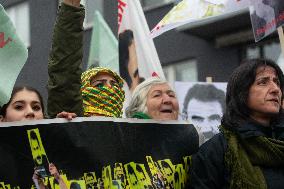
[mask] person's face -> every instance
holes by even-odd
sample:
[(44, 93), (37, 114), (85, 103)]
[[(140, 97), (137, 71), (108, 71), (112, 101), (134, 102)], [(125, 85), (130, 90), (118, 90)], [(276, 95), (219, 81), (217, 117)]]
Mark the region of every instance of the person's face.
[(189, 101), (187, 111), (189, 120), (192, 124), (200, 127), (202, 132), (210, 132), (217, 133), (218, 131), (218, 126), (220, 125), (222, 114), (222, 109), (221, 104), (217, 101), (212, 101), (206, 102), (198, 100), (194, 98)]
[(166, 84), (161, 84), (153, 85), (150, 89), (147, 95), (147, 100), (146, 104), (148, 111), (149, 116), (153, 118), (153, 119), (162, 120), (176, 120), (178, 119), (179, 105), (175, 93), (168, 84), (164, 83)]
[(105, 85), (109, 87), (116, 86), (118, 87), (119, 85), (117, 81), (115, 80), (113, 76), (107, 73), (100, 73), (98, 74), (94, 77), (91, 79), (91, 86), (96, 87), (101, 87)]
[(281, 103), (282, 93), (280, 87), (280, 83), (277, 75), (275, 69), (269, 66), (262, 66), (258, 68), (257, 67), (255, 82), (250, 86), (249, 93), (247, 101), (247, 105), (251, 112), (251, 118), (261, 123), (269, 124), (271, 116), (278, 114), (281, 107)]
[(31, 139), (31, 144), (33, 152), (34, 157), (35, 155), (35, 160), (38, 165), (41, 165), (42, 163), (42, 155), (40, 146), (37, 140), (35, 139)]
[(132, 82), (132, 86), (129, 86), (129, 87), (132, 92), (139, 83), (139, 79), (140, 77), (139, 75), (138, 68), (137, 57), (135, 44), (133, 39), (132, 42), (130, 46), (128, 47), (129, 53), (128, 71)]
[(41, 104), (39, 98), (35, 92), (29, 91), (24, 89), (24, 90), (17, 92), (14, 96), (11, 102), (8, 106), (6, 111), (6, 115), (2, 120), (2, 121), (7, 122), (18, 121), (29, 120), (33, 120), (42, 119), (44, 118)]

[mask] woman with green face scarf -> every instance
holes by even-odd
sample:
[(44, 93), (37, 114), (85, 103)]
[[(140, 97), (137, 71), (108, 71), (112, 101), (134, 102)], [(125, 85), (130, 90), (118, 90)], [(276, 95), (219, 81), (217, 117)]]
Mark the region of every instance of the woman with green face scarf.
[(121, 77), (116, 73), (106, 68), (98, 67), (90, 69), (83, 73), (81, 77), (82, 81), (82, 85), (81, 89), (83, 101), (83, 106), (84, 116), (88, 117), (91, 116), (96, 116), (117, 117), (121, 117), (123, 112), (122, 113), (123, 103), (125, 98), (125, 94), (122, 88), (123, 86), (123, 81)]

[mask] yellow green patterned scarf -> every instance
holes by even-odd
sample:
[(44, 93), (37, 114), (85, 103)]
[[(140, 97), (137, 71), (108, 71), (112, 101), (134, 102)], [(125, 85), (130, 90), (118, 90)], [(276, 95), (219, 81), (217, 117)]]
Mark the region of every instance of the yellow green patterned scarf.
[[(97, 67), (99, 68), (93, 68), (83, 73), (81, 78), (82, 82), (81, 93), (82, 91), (84, 116), (98, 116), (117, 117), (121, 117), (123, 112), (122, 110), (125, 97), (125, 94), (122, 88), (123, 86), (123, 81), (119, 75), (109, 69), (105, 68)], [(95, 87), (91, 86), (90, 82), (93, 77), (100, 73), (107, 73), (113, 76), (118, 82), (120, 86), (111, 86), (113, 87), (105, 86)]]

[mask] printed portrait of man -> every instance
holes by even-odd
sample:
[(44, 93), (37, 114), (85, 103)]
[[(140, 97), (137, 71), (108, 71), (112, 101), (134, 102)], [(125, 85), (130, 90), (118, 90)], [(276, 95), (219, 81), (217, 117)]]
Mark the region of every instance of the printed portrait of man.
[(134, 171), (134, 169), (129, 163), (126, 168), (128, 169), (126, 169), (127, 171), (127, 176), (131, 186), (134, 187), (139, 187), (139, 181)]
[(86, 187), (87, 189), (91, 189), (95, 186), (96, 182), (96, 179), (95, 172), (90, 172), (88, 173), (84, 173), (84, 177), (86, 185)]
[(174, 188), (184, 188), (185, 186), (186, 178), (185, 171), (182, 164), (177, 164), (176, 166), (175, 164), (174, 180)]
[(277, 27), (284, 24), (283, 14), (282, 16), (280, 16), (284, 11), (284, 5), (282, 0), (267, 0), (255, 1), (251, 0), (250, 3), (251, 7), (250, 12), (251, 16), (251, 20), (256, 39), (259, 40), (265, 36), (269, 35), (270, 34), (274, 31), (275, 31)]
[(165, 184), (167, 187), (172, 188), (174, 187), (174, 177), (175, 167), (172, 163), (171, 160), (167, 159), (163, 160), (159, 160), (158, 163), (159, 166), (161, 171), (162, 171), (163, 177), (165, 180), (166, 181)]
[(196, 83), (190, 88), (185, 93), (184, 99), (182, 105), (182, 114), (184, 120), (189, 120), (193, 124), (201, 128), (201, 130), (205, 136), (206, 140), (210, 138), (214, 135), (219, 132), (218, 126), (220, 125), (223, 114), (225, 110), (225, 92), (217, 87), (213, 84), (203, 83)]
[(42, 157), (43, 155), (42, 150), (40, 144), (40, 143), (36, 134), (34, 131), (31, 131), (30, 134), (30, 143), (34, 160), (37, 165), (42, 165), (43, 163), (43, 157)]
[(5, 184), (2, 182), (0, 182), (0, 189), (5, 189)]
[(104, 185), (104, 188), (110, 188), (112, 186), (112, 182), (111, 167), (109, 166), (105, 166), (107, 167), (103, 167), (102, 173), (102, 177)]
[(152, 183), (154, 187), (158, 189), (163, 188), (165, 188), (165, 178), (164, 180), (163, 175), (159, 169), (158, 166), (157, 162), (154, 162), (151, 156), (146, 156), (146, 160), (148, 164), (148, 169), (149, 167), (152, 177)]
[(144, 81), (144, 78), (140, 77), (138, 68), (138, 64), (135, 44), (134, 37), (132, 30), (125, 30), (125, 31), (119, 34), (119, 71), (122, 78), (124, 79), (128, 86), (130, 91), (133, 92), (137, 85)]
[(126, 170), (127, 176), (130, 183), (131, 188), (138, 188), (136, 189), (145, 188), (149, 188), (149, 189), (153, 188), (151, 181), (147, 173), (144, 165), (143, 164), (139, 164), (132, 162), (125, 165), (124, 165)]
[(279, 15), (284, 14), (284, 6), (283, 0), (262, 0), (262, 3), (269, 6), (273, 8), (275, 15), (275, 16), (277, 20), (277, 27), (284, 24), (284, 15), (282, 17)]
[(121, 185), (123, 185), (123, 188), (126, 184), (126, 179), (124, 174), (123, 167), (122, 163), (115, 163), (114, 172), (114, 180), (118, 180), (121, 181)]
[(35, 132), (38, 132), (38, 130), (30, 130), (29, 132), (28, 130), (29, 136), (29, 141), (32, 154), (35, 166), (35, 167), (38, 171), (39, 174), (43, 177), (48, 176), (48, 172), (49, 166), (48, 160), (43, 146), (40, 140), (40, 136)]

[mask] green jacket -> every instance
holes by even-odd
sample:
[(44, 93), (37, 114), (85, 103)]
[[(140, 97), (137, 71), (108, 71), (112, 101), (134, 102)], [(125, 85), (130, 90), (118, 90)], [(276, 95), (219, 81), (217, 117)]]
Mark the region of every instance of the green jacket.
[(142, 112), (137, 112), (133, 114), (131, 118), (144, 119), (152, 119), (149, 115)]
[(62, 3), (61, 9), (60, 7), (54, 29), (52, 44), (52, 48), (49, 56), (48, 67), (48, 72), (49, 76), (48, 83), (48, 94), (47, 111), (50, 118), (54, 118), (59, 113), (63, 111), (72, 112), (76, 113), (78, 117), (83, 115), (82, 96), (80, 91), (81, 85), (82, 62), (83, 54), (83, 23), (85, 12), (84, 7), (73, 7)]

